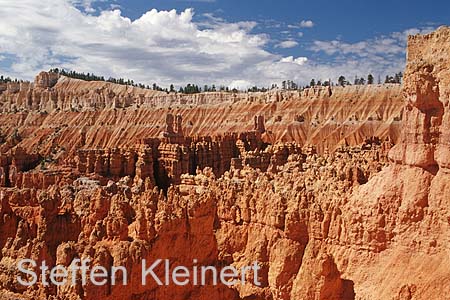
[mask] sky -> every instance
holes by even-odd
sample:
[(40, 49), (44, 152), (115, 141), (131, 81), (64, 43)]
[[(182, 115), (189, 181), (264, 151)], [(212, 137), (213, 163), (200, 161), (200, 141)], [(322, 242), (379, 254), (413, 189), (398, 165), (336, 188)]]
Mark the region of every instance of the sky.
[(433, 1), (404, 0), (358, 1), (342, 0), (338, 1), (236, 0), (144, 0), (131, 1), (112, 0), (0, 0), (0, 74), (30, 80), (41, 71), (56, 67), (109, 77), (126, 78), (149, 85), (155, 83), (165, 88), (172, 84), (179, 86), (191, 83), (200, 85), (211, 84), (240, 88), (268, 86), (288, 79), (302, 85), (308, 84), (312, 78), (323, 81), (330, 78), (334, 83), (341, 74), (351, 81), (357, 76), (366, 78), (369, 73), (377, 79), (403, 71), (405, 64), (407, 35), (427, 33), (442, 25), (450, 25), (450, 1), (443, 0)]

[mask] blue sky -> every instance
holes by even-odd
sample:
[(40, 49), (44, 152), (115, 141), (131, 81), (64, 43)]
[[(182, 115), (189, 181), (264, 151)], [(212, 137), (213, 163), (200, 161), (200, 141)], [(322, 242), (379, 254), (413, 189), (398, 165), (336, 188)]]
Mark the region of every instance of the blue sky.
[(201, 84), (217, 84), (238, 87), (267, 85), (289, 79), (305, 85), (313, 78), (317, 80), (335, 79), (341, 74), (352, 80), (355, 75), (366, 77), (368, 73), (382, 77), (404, 69), (407, 34), (426, 33), (441, 25), (450, 23), (450, 1), (339, 1), (199, 0), (195, 1), (179, 0), (98, 1), (92, 0), (22, 0), (14, 1), (0, 0), (0, 45), (0, 73), (31, 80), (38, 71), (54, 67), (62, 67), (109, 76), (130, 78), (148, 84), (155, 82), (161, 85), (194, 83)]

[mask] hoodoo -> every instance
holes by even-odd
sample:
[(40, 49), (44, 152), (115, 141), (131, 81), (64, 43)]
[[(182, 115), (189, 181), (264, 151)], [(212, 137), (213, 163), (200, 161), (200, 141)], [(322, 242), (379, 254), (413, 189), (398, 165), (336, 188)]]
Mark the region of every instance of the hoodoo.
[[(341, 87), (317, 86), (295, 91), (274, 89), (266, 92), (209, 92), (190, 95), (152, 90), (100, 81), (85, 81), (50, 72), (41, 72), (32, 83), (0, 83), (0, 299), (106, 300), (121, 299), (349, 300), (354, 299), (407, 300), (440, 299), (450, 292), (450, 28), (442, 26), (431, 34), (409, 36), (407, 62), (403, 84), (358, 85)], [(114, 273), (117, 284), (107, 279), (99, 285), (83, 281), (81, 261), (89, 261), (95, 278), (108, 278)], [(203, 265), (216, 277), (204, 277), (201, 284), (194, 284), (186, 270), (202, 270)], [(42, 284), (42, 279), (58, 277), (55, 270), (69, 270), (64, 284)], [(187, 284), (161, 285), (155, 280), (142, 281), (149, 274)], [(166, 262), (151, 273), (143, 262)], [(17, 281), (18, 276), (26, 282), (36, 278), (36, 284), (27, 286)], [(44, 261), (50, 272), (39, 272)]]

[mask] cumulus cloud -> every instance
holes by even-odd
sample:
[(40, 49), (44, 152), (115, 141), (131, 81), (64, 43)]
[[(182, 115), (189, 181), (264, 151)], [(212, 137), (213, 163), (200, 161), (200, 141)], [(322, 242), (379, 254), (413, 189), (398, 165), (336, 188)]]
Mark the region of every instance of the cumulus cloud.
[(294, 63), (300, 65), (306, 64), (305, 63), (309, 60), (305, 57), (299, 57), (294, 59), (294, 57), (293, 56), (289, 56), (281, 59), (280, 62), (285, 63)]
[[(328, 57), (319, 61), (304, 57), (283, 57), (270, 51), (270, 36), (253, 32), (257, 22), (228, 22), (224, 19), (205, 16), (206, 22), (193, 21), (194, 12), (191, 8), (180, 12), (151, 10), (134, 20), (125, 17), (120, 10), (98, 10), (94, 15), (89, 12), (94, 0), (41, 0), (38, 6), (34, 0), (9, 1), (0, 0), (0, 53), (7, 59), (0, 60), (0, 73), (13, 77), (32, 79), (39, 71), (58, 67), (107, 76), (130, 78), (146, 84), (156, 83), (163, 86), (172, 84), (183, 85), (187, 83), (224, 85), (238, 87), (269, 85), (290, 79), (302, 84), (308, 83), (312, 77), (319, 79), (336, 78), (341, 74), (349, 76), (355, 73), (362, 74), (376, 69), (379, 73), (403, 69), (406, 35), (415, 31), (402, 32), (353, 44), (340, 41), (313, 41), (310, 51), (318, 54), (322, 53)], [(287, 40), (284, 46), (297, 46), (298, 42)]]
[(276, 45), (276, 47), (283, 48), (283, 49), (292, 48), (298, 46), (298, 42), (297, 42), (293, 40), (285, 40), (287, 41), (280, 42), (280, 43)]
[(97, 16), (90, 15), (75, 8), (71, 2), (59, 0), (54, 1), (42, 0), (39, 8), (30, 0), (26, 0), (12, 4), (8, 1), (0, 1), (0, 27), (4, 29), (0, 33), (0, 52), (13, 54), (16, 58), (8, 71), (31, 79), (39, 70), (59, 66), (86, 72), (93, 72), (109, 76), (133, 78), (137, 81), (148, 83), (156, 82), (160, 84), (195, 82), (207, 83), (221, 80), (224, 84), (236, 79), (241, 73), (249, 77), (254, 65), (269, 60), (277, 60), (276, 56), (262, 49), (268, 39), (265, 35), (249, 34), (256, 24), (252, 22), (231, 23), (219, 22), (202, 31), (192, 20), (194, 13), (191, 8), (179, 13), (175, 10), (167, 11), (150, 10), (134, 21), (123, 16), (120, 10), (103, 11)]
[(300, 23), (300, 27), (305, 28), (312, 28), (315, 24), (314, 25), (313, 21), (309, 20), (302, 20)]

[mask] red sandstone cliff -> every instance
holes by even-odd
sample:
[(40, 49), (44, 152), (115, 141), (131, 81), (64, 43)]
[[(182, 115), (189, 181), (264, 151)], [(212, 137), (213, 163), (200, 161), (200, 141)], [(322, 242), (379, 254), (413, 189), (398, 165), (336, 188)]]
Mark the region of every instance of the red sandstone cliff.
[[(450, 289), (449, 208), (448, 117), (450, 66), (450, 29), (445, 27), (429, 35), (409, 37), (408, 62), (403, 90), (404, 104), (400, 103), (399, 89), (393, 86), (336, 89), (331, 95), (311, 96), (312, 90), (284, 99), (258, 98), (220, 103), (206, 95), (198, 96), (210, 104), (193, 106), (167, 107), (167, 99), (159, 108), (139, 107), (131, 99), (124, 110), (93, 107), (91, 111), (69, 112), (58, 106), (46, 114), (31, 108), (0, 115), (2, 134), (0, 205), (0, 295), (5, 299), (324, 299), (380, 299), (384, 300), (445, 299)], [(168, 258), (180, 265), (191, 265), (194, 258), (204, 265), (240, 267), (258, 261), (261, 268), (259, 280), (263, 285), (186, 287), (168, 288), (140, 284), (140, 261)], [(26, 289), (15, 281), (17, 261), (23, 257), (68, 266), (77, 258), (90, 258), (101, 267), (125, 266), (129, 273), (129, 286), (76, 286), (46, 287), (39, 285)], [(41, 74), (35, 88), (59, 95), (59, 86), (74, 84), (71, 102), (84, 83), (67, 79), (59, 80)], [(21, 98), (8, 91), (0, 96), (10, 104)], [(396, 142), (400, 123), (404, 125), (395, 147), (384, 138), (391, 136)], [(307, 143), (315, 144), (322, 150), (319, 154), (314, 147), (301, 147)], [(81, 97), (77, 100), (84, 104), (90, 97)]]
[(124, 146), (134, 146), (140, 139), (157, 137), (165, 126), (165, 117), (168, 113), (181, 114), (184, 121), (184, 134), (188, 136), (211, 136), (251, 130), (254, 126), (254, 116), (263, 115), (267, 132), (265, 139), (269, 143), (284, 142), (296, 142), (301, 145), (315, 145), (321, 153), (327, 148), (332, 151), (341, 144), (356, 145), (361, 144), (367, 137), (376, 136), (382, 139), (388, 138), (395, 142), (398, 138), (401, 124), (401, 112), (403, 107), (399, 85), (376, 85), (344, 87), (333, 87), (331, 97), (327, 88), (318, 87), (301, 91), (274, 91), (266, 93), (203, 93), (194, 95), (170, 94), (117, 85), (104, 82), (88, 82), (62, 77), (52, 86), (46, 79), (48, 73), (43, 72), (36, 79), (34, 84), (9, 89), (0, 94), (0, 106), (9, 117), (0, 119), (1, 135), (6, 136), (15, 132), (24, 139), (18, 144), (24, 148), (38, 150), (42, 155), (47, 155), (57, 147), (61, 147), (70, 152), (80, 149), (109, 148)]

